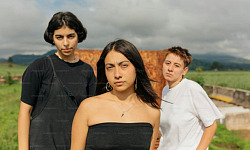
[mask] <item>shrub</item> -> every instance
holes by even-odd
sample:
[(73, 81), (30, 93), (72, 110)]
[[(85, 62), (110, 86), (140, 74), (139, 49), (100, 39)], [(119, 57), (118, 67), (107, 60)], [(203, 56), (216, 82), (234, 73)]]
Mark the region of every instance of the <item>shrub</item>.
[(13, 84), (14, 83), (16, 82), (13, 80), (10, 72), (9, 73), (8, 71), (6, 76), (4, 76), (5, 80), (5, 83), (9, 85)]
[(203, 87), (205, 83), (205, 81), (203, 77), (199, 75), (195, 76), (194, 76), (190, 78), (192, 80), (196, 82), (202, 86)]

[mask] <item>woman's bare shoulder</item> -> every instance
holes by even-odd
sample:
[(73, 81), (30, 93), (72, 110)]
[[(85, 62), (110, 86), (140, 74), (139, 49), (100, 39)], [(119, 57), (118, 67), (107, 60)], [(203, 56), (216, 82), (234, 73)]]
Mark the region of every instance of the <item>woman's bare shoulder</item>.
[(103, 94), (91, 97), (88, 98), (82, 101), (79, 107), (83, 107), (85, 109), (92, 109), (97, 107), (103, 105), (104, 101), (105, 102), (106, 95), (105, 93)]
[(146, 104), (146, 107), (150, 115), (151, 113), (152, 117), (156, 118), (160, 117), (160, 109), (154, 107), (150, 104)]

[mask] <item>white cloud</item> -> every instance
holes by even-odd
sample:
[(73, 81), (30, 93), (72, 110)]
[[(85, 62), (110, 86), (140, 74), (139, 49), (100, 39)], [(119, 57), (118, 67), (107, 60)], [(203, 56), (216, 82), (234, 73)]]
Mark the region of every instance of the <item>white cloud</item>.
[[(84, 0), (62, 1), (54, 0), (50, 1), (20, 0), (14, 0), (9, 2), (4, 2), (1, 4), (0, 19), (5, 21), (0, 26), (0, 57), (10, 55), (15, 53), (40, 52), (45, 52), (53, 48), (43, 41), (43, 33), (52, 15), (58, 11), (72, 11), (81, 20), (88, 30), (88, 36), (86, 40), (77, 47), (82, 48), (102, 49), (107, 43), (117, 38), (123, 38), (130, 41), (139, 49), (160, 50), (174, 46), (181, 46), (189, 49), (191, 53), (223, 53), (250, 59), (249, 45), (250, 33), (248, 25), (250, 24), (250, 18), (248, 18), (250, 1), (244, 0), (222, 0), (218, 1), (212, 0), (208, 1), (192, 0), (125, 0), (121, 1), (115, 0)], [(7, 49), (13, 53), (2, 52)]]

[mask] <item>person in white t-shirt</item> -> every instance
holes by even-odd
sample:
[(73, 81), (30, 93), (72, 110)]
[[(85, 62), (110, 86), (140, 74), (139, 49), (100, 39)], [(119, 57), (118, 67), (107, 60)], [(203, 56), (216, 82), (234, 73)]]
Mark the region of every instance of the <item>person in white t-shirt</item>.
[(184, 78), (184, 76), (188, 70), (188, 65), (192, 62), (192, 57), (188, 50), (180, 47), (172, 47), (166, 51), (165, 59), (163, 65), (163, 75), (168, 84), (169, 85), (165, 86), (162, 92), (161, 112), (160, 125), (160, 131), (162, 135), (160, 140), (160, 144), (157, 150), (208, 150), (209, 145), (212, 140), (217, 128), (216, 119), (222, 118), (222, 115), (203, 89), (199, 84), (193, 81)]

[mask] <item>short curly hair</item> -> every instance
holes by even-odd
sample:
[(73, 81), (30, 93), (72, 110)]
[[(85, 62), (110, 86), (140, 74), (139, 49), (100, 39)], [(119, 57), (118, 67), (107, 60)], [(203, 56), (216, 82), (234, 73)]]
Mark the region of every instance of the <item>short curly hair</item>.
[(73, 13), (69, 12), (59, 12), (55, 14), (54, 14), (50, 21), (46, 30), (45, 29), (44, 37), (45, 41), (53, 45), (56, 45), (53, 43), (53, 39), (54, 31), (63, 27), (64, 26), (66, 26), (70, 28), (70, 29), (74, 29), (78, 36), (78, 43), (79, 43), (86, 39), (87, 35), (87, 31), (85, 27), (83, 26), (81, 22)]
[(186, 67), (191, 63), (193, 59), (191, 55), (188, 51), (187, 49), (183, 49), (182, 47), (178, 46), (174, 47), (173, 47), (165, 50), (165, 58), (166, 58), (168, 54), (172, 53), (181, 57), (182, 60), (183, 58), (184, 63), (184, 67)]

